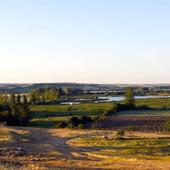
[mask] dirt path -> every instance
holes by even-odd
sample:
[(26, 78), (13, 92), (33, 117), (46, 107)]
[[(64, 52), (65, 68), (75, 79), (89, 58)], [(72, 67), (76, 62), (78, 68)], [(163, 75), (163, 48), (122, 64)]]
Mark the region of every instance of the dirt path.
[[(64, 130), (57, 130), (56, 134), (56, 130), (52, 130), (35, 128), (24, 128), (16, 127), (14, 128), (6, 128), (7, 131), (9, 131), (9, 136), (10, 134), (12, 141), (0, 142), (0, 160), (16, 164), (22, 164), (37, 163), (42, 165), (46, 165), (63, 166), (63, 162), (73, 162), (78, 160), (87, 161), (96, 161), (100, 160), (92, 156), (90, 158), (84, 153), (87, 151), (93, 151), (96, 149), (92, 148), (91, 149), (87, 148), (80, 148), (71, 146), (67, 144), (67, 141), (76, 137), (80, 137), (78, 133), (70, 135), (70, 131)], [(81, 136), (83, 135), (82, 133)], [(75, 155), (76, 152), (76, 157)]]
[[(170, 163), (148, 162), (149, 161), (141, 162), (132, 161), (128, 162), (126, 159), (124, 162), (117, 160), (113, 161), (103, 158), (93, 152), (103, 150), (99, 147), (95, 147), (95, 142), (93, 147), (80, 147), (67, 144), (72, 139), (84, 137), (90, 135), (96, 135), (101, 136), (105, 134), (109, 135), (113, 133), (112, 131), (84, 131), (61, 129), (53, 130), (55, 129), (49, 129), (27, 128), (16, 127), (10, 128), (11, 127), (5, 128), (0, 127), (0, 132), (7, 133), (7, 139), (2, 141), (0, 139), (0, 161), (7, 162), (18, 165), (29, 164), (39, 164), (43, 166), (71, 169), (83, 169), (97, 169), (101, 169), (97, 167), (102, 167), (105, 169), (132, 169), (130, 170), (137, 169), (161, 169), (162, 166), (164, 170), (170, 168)], [(149, 134), (149, 136), (153, 136), (156, 134)], [(161, 137), (161, 133), (160, 135), (157, 137)], [(141, 132), (139, 135), (141, 136)]]

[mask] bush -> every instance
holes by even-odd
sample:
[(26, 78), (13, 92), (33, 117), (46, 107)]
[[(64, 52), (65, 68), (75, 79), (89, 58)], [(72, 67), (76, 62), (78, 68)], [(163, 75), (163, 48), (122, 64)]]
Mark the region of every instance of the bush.
[(72, 130), (72, 128), (76, 128), (80, 123), (82, 123), (80, 119), (76, 117), (71, 117), (69, 122), (69, 126)]
[(62, 121), (63, 122), (58, 122), (55, 127), (58, 128), (64, 128), (68, 127), (68, 124), (66, 122)]
[(101, 116), (95, 116), (92, 121), (95, 122), (97, 122), (102, 120), (106, 117), (103, 115), (99, 115)]
[(69, 122), (68, 124), (68, 128), (72, 129), (76, 128), (78, 127), (76, 127), (72, 124)]
[(124, 137), (125, 134), (124, 130), (117, 130), (116, 135), (118, 137)]
[(85, 128), (84, 124), (79, 124), (77, 128), (80, 129), (85, 129)]
[(111, 115), (116, 112), (117, 112), (119, 108), (118, 109), (118, 105), (115, 101), (112, 106), (112, 109), (111, 109), (104, 111), (103, 116), (107, 116)]
[(113, 114), (113, 110), (106, 110), (105, 112), (104, 110), (103, 116), (108, 116)]
[(92, 122), (92, 121), (91, 117), (86, 116), (82, 116), (81, 119), (82, 123), (84, 124)]

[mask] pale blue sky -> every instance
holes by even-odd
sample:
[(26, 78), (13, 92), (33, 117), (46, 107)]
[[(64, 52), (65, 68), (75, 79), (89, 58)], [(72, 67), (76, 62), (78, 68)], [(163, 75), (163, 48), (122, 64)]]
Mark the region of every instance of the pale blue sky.
[(170, 83), (170, 0), (0, 0), (0, 82), (67, 82), (100, 83)]

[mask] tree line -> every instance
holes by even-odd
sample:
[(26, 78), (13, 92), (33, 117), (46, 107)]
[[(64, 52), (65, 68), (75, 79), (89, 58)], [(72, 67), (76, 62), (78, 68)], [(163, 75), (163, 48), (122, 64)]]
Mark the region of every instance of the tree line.
[(61, 98), (61, 96), (68, 96), (80, 93), (79, 90), (75, 89), (67, 88), (42, 88), (40, 89), (33, 89), (28, 95), (30, 103), (35, 104), (33, 103), (44, 102), (59, 101)]
[(7, 125), (12, 126), (24, 126), (28, 125), (29, 121), (31, 117), (30, 114), (28, 101), (26, 96), (24, 95), (22, 96), (18, 94), (19, 95), (15, 95), (13, 94), (9, 96), (7, 101), (8, 102), (3, 105), (1, 105), (0, 110), (5, 112), (7, 114), (0, 115), (1, 120), (5, 121)]

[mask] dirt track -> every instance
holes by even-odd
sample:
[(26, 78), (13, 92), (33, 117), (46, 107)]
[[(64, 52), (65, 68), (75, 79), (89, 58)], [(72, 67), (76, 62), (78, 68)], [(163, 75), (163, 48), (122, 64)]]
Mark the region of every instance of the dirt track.
[[(20, 128), (16, 127), (18, 128), (7, 128), (3, 129), (11, 132), (9, 132), (13, 140), (9, 142), (0, 142), (0, 160), (3, 162), (12, 162), (12, 164), (16, 165), (33, 163), (40, 164), (46, 166), (50, 165), (56, 167), (63, 167), (63, 163), (64, 163), (64, 167), (68, 167), (67, 166), (68, 161), (71, 167), (71, 161), (82, 160), (89, 160), (90, 162), (90, 159), (85, 157), (83, 153), (83, 152), (96, 150), (94, 149), (85, 148), (81, 148), (70, 146), (66, 143), (66, 142), (74, 137), (80, 136), (78, 135), (81, 133), (77, 134), (71, 134), (70, 131), (64, 130), (57, 130), (57, 134), (55, 130), (40, 129), (32, 128)], [(75, 153), (80, 157), (74, 156), (74, 152)], [(96, 161), (100, 160), (99, 159), (95, 159)], [(94, 159), (93, 157), (92, 160), (95, 160)]]
[(43, 166), (63, 168), (70, 169), (86, 169), (101, 169), (97, 167), (106, 167), (103, 169), (132, 169), (130, 170), (137, 169), (158, 169), (158, 167), (165, 167), (170, 169), (170, 164), (157, 164), (149, 162), (130, 162), (126, 161), (122, 162), (119, 161), (106, 163), (104, 158), (101, 158), (92, 154), (89, 154), (101, 148), (96, 148), (94, 143), (94, 147), (79, 147), (68, 144), (68, 141), (72, 139), (90, 135), (98, 135), (102, 136), (104, 134), (110, 135), (113, 131), (73, 131), (65, 129), (54, 130), (50, 129), (49, 130), (45, 129), (25, 128), (21, 128), (15, 127), (17, 128), (1, 128), (1, 131), (7, 131), (12, 140), (8, 141), (0, 141), (0, 160), (4, 162), (11, 162), (16, 165), (29, 164), (40, 164)]

